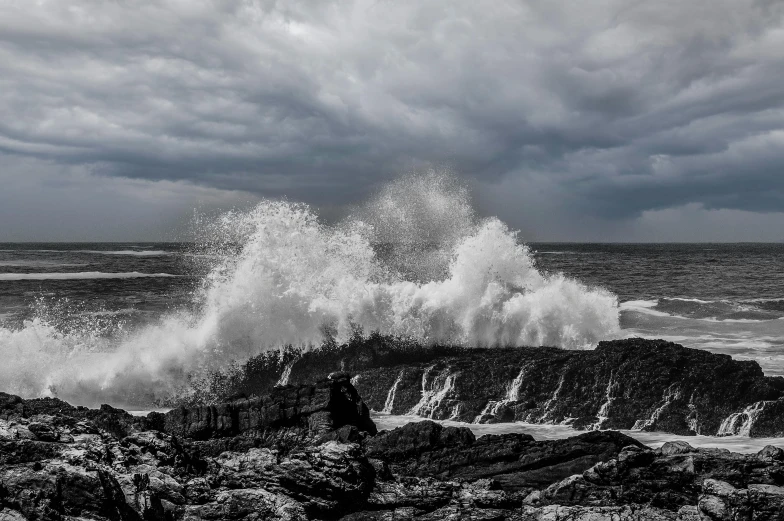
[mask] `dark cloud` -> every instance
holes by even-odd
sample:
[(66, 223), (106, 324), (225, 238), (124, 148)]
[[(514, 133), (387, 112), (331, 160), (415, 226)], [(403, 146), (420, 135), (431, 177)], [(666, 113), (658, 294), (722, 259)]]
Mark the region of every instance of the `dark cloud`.
[[(541, 208), (554, 216), (542, 229), (553, 238), (634, 238), (652, 212), (688, 207), (690, 213), (723, 210), (784, 215), (784, 92), (780, 80), (784, 73), (784, 3), (758, 0), (715, 0), (640, 2), (605, 0), (582, 2), (500, 0), (489, 4), (473, 0), (420, 2), (230, 0), (108, 2), (80, 1), (6, 2), (0, 8), (0, 145), (4, 182), (13, 184), (33, 164), (37, 170), (25, 182), (38, 182), (42, 190), (64, 177), (115, 191), (133, 181), (153, 192), (161, 181), (183, 189), (177, 208), (192, 204), (197, 193), (213, 201), (281, 195), (332, 208), (355, 201), (397, 174), (424, 164), (449, 165), (474, 182), (484, 210), (505, 215), (515, 227), (532, 228), (530, 208)], [(15, 236), (25, 235), (13, 214), (5, 213)], [(137, 218), (129, 206), (128, 227)]]

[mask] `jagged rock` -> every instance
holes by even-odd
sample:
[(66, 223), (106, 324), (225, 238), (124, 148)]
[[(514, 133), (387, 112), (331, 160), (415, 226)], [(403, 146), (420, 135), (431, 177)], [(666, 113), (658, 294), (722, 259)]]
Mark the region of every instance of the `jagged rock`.
[(698, 515), (692, 511), (686, 510), (680, 514), (644, 505), (626, 505), (619, 507), (594, 507), (551, 505), (539, 508), (531, 507), (524, 507), (521, 517), (521, 521), (699, 521)]
[(634, 439), (616, 432), (590, 432), (564, 440), (535, 441), (529, 434), (486, 435), (476, 440), (468, 428), (443, 427), (433, 421), (422, 421), (381, 433), (367, 441), (368, 457), (386, 461), (394, 473), (406, 476), (430, 477), (471, 480), (490, 478), (497, 480), (505, 490), (518, 490), (550, 484), (572, 474), (583, 471), (598, 462), (614, 458), (624, 446), (644, 447)]
[[(311, 381), (338, 370), (352, 371), (355, 386), (371, 409), (397, 414), (410, 413), (433, 419), (450, 419), (468, 422), (495, 422), (566, 423), (581, 429), (635, 429), (686, 434), (716, 435), (723, 429), (726, 434), (749, 431), (751, 436), (784, 435), (784, 390), (784, 377), (765, 377), (756, 361), (733, 360), (730, 356), (684, 347), (670, 342), (637, 338), (600, 342), (596, 350), (574, 351), (545, 347), (525, 348), (465, 348), (418, 345), (372, 334), (367, 340), (356, 340), (324, 350), (299, 354), (285, 363), (289, 383)], [(276, 359), (250, 361), (236, 386), (241, 391), (267, 389), (284, 370)], [(761, 413), (754, 407), (765, 402)]]
[[(445, 427), (433, 421), (422, 421), (410, 423), (390, 431), (385, 431), (368, 441), (368, 457), (377, 457), (391, 461), (399, 461), (415, 458), (424, 452), (431, 452), (438, 449), (469, 446), (475, 442), (476, 438), (470, 429), (466, 427)], [(533, 436), (523, 435), (524, 439), (533, 441)]]
[(218, 469), (215, 482), (218, 486), (234, 489), (263, 489), (271, 492), (282, 493), (299, 501), (309, 513), (333, 513), (341, 510), (342, 505), (363, 503), (371, 491), (374, 473), (373, 468), (367, 461), (358, 445), (329, 442), (324, 444), (291, 454), (281, 460), (276, 452), (266, 449), (252, 449), (243, 453), (224, 453), (216, 459)]
[[(313, 386), (278, 387), (276, 398), (236, 400), (209, 410), (204, 416), (195, 409), (181, 410), (167, 417), (149, 416), (140, 423), (122, 411), (107, 406), (95, 411), (52, 400), (30, 401), (0, 394), (0, 520), (65, 521), (71, 519), (154, 521), (207, 520), (289, 520), (322, 519), (365, 520), (553, 520), (618, 521), (655, 520), (687, 521), (784, 519), (784, 450), (769, 445), (756, 454), (743, 455), (717, 449), (697, 449), (684, 442), (670, 442), (655, 451), (616, 431), (592, 431), (568, 439), (539, 441), (525, 434), (488, 435), (476, 438), (469, 429), (422, 421), (371, 436), (367, 410), (345, 373), (337, 373)], [(264, 412), (248, 403), (276, 404), (278, 414)], [(148, 429), (150, 425), (168, 426), (174, 433)], [(198, 439), (183, 437), (183, 433), (195, 433)]]
[[(287, 398), (293, 393), (300, 398), (284, 411), (287, 418), (296, 418), (296, 425), (281, 425), (276, 435), (275, 424), (267, 425), (263, 432), (247, 430), (235, 437), (200, 440), (182, 438), (160, 431), (141, 430), (142, 425), (164, 424), (153, 416), (144, 424), (129, 420), (126, 412), (107, 407), (96, 411), (74, 407), (58, 400), (24, 400), (8, 395), (0, 396), (4, 413), (0, 423), (0, 514), (8, 519), (55, 520), (78, 518), (102, 520), (259, 519), (297, 520), (342, 515), (355, 505), (365, 505), (374, 483), (376, 473), (359, 444), (346, 441), (362, 441), (375, 427), (369, 419), (368, 411), (345, 375), (336, 375), (310, 390), (295, 387), (280, 389)], [(319, 428), (313, 428), (312, 418), (320, 413)], [(296, 443), (283, 444), (289, 434), (296, 437)], [(226, 407), (232, 411), (252, 410)], [(324, 431), (338, 424), (339, 429)], [(110, 423), (106, 418), (120, 419)]]
[(44, 424), (51, 425), (55, 430), (72, 429), (81, 421), (89, 420), (91, 427), (104, 430), (120, 438), (136, 430), (160, 429), (162, 414), (155, 412), (151, 413), (146, 417), (136, 417), (123, 410), (104, 404), (98, 409), (91, 409), (80, 406), (74, 406), (56, 398), (44, 398), (24, 400), (17, 396), (0, 392), (0, 420), (13, 421), (20, 419), (33, 419), (37, 417), (45, 418)]
[(132, 520), (138, 518), (126, 503), (119, 484), (109, 471), (98, 466), (76, 466), (65, 462), (54, 460), (43, 464), (37, 463), (5, 467), (0, 470), (0, 484), (3, 507), (12, 509), (31, 519), (59, 519), (63, 514), (76, 517), (86, 515), (95, 519), (118, 520)]
[[(738, 411), (761, 400), (775, 400), (783, 393), (784, 379), (764, 376), (756, 362), (734, 360), (727, 356), (686, 348), (674, 343), (639, 339), (602, 342), (594, 351), (568, 351), (552, 348), (530, 348), (469, 350), (415, 366), (366, 369), (356, 377), (357, 388), (375, 411), (384, 408), (393, 413), (413, 412), (437, 419), (451, 418), (469, 422), (520, 421), (535, 423), (566, 422), (577, 428), (632, 429), (655, 430), (684, 434), (717, 434), (724, 420)], [(770, 413), (760, 417), (770, 423), (752, 430), (752, 435), (768, 435), (784, 430), (778, 402), (770, 402)]]
[[(755, 490), (759, 487), (774, 486), (766, 498), (774, 497), (773, 490), (784, 484), (784, 464), (769, 455), (779, 455), (770, 447), (757, 454), (747, 455), (732, 453), (724, 449), (696, 449), (685, 443), (667, 443), (659, 450), (625, 450), (615, 459), (600, 463), (577, 475), (572, 476), (530, 495), (525, 502), (531, 506), (562, 505), (620, 506), (630, 504), (644, 504), (674, 512), (685, 506), (695, 506), (701, 496), (708, 498), (700, 502), (702, 510), (726, 508), (722, 506), (727, 501), (714, 499), (730, 497), (735, 488)], [(739, 504), (740, 498), (750, 496), (751, 492), (731, 497), (738, 499), (726, 504)], [(759, 499), (760, 505), (768, 500)]]
[(727, 434), (736, 434), (747, 435), (751, 437), (784, 437), (784, 398), (773, 401), (763, 401), (755, 403), (736, 412), (725, 420), (724, 424), (727, 428)]
[(757, 520), (784, 520), (784, 488), (775, 485), (765, 484), (749, 484), (745, 489), (739, 489), (723, 481), (711, 479), (706, 479), (703, 484), (703, 491), (698, 504), (699, 510), (710, 519), (717, 521), (733, 521), (742, 519)]
[(300, 430), (310, 435), (322, 435), (346, 425), (353, 425), (362, 431), (375, 434), (377, 429), (370, 418), (368, 409), (345, 374), (338, 374), (312, 385), (275, 387), (269, 394), (259, 397), (245, 398), (218, 405), (188, 408), (180, 407), (165, 414), (164, 430), (173, 435), (197, 439), (228, 437), (240, 435), (257, 436), (271, 429), (292, 428)]
[(478, 480), (473, 482), (457, 481), (441, 481), (431, 478), (397, 477), (387, 480), (377, 480), (376, 485), (367, 502), (368, 506), (380, 511), (396, 511), (407, 508), (416, 509), (418, 515), (434, 511), (447, 506), (458, 506), (464, 508), (500, 510), (512, 510), (518, 507), (521, 499), (519, 495), (501, 490), (500, 484), (493, 480)]
[(259, 489), (225, 490), (218, 493), (213, 502), (197, 505), (189, 505), (184, 509), (181, 517), (182, 521), (230, 521), (235, 520), (262, 521), (306, 521), (308, 518), (302, 506), (290, 498)]

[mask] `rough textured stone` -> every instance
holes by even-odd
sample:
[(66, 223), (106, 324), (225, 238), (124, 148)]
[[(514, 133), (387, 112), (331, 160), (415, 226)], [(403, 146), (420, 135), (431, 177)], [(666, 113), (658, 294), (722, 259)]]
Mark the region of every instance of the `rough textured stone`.
[(351, 383), (348, 375), (339, 374), (310, 385), (276, 387), (264, 396), (238, 399), (231, 402), (201, 407), (179, 407), (165, 414), (164, 431), (174, 435), (196, 439), (231, 437), (239, 435), (258, 436), (271, 429), (292, 428), (302, 430), (311, 435), (322, 435), (346, 425), (353, 425), (363, 431), (375, 435), (376, 429), (370, 417), (368, 409)]
[[(452, 418), (472, 422), (524, 421), (534, 423), (569, 423), (579, 428), (628, 429), (635, 428), (685, 434), (717, 434), (723, 420), (759, 401), (779, 399), (784, 386), (780, 378), (765, 377), (756, 362), (734, 360), (727, 356), (683, 347), (674, 343), (637, 339), (602, 342), (594, 351), (570, 351), (542, 348), (470, 350), (415, 366), (367, 369), (358, 374), (355, 384), (372, 409), (381, 410), (395, 387), (392, 413), (415, 412), (436, 419)], [(780, 402), (771, 402), (768, 413), (763, 410), (751, 435), (772, 435), (784, 430), (777, 407)], [(428, 401), (423, 389), (439, 399)], [(513, 385), (515, 389), (511, 400), (509, 390)]]
[[(278, 388), (279, 398), (237, 400), (211, 408), (182, 410), (166, 418), (178, 435), (151, 429), (150, 425), (166, 426), (163, 416), (149, 416), (141, 422), (110, 406), (95, 410), (74, 407), (56, 400), (26, 400), (0, 394), (0, 521), (153, 520), (299, 521), (308, 519), (379, 520), (483, 520), (616, 521), (661, 520), (683, 521), (784, 519), (784, 450), (769, 445), (756, 454), (742, 455), (719, 449), (696, 449), (685, 442), (670, 442), (655, 451), (616, 431), (593, 431), (562, 440), (537, 441), (524, 433), (476, 437), (465, 427), (446, 427), (431, 421), (418, 422), (371, 436), (365, 423), (367, 411), (344, 372), (313, 385)], [(276, 404), (277, 412), (260, 412), (262, 408), (236, 404)], [(260, 418), (278, 418), (265, 423)]]
[(487, 435), (476, 440), (468, 428), (443, 427), (433, 421), (421, 421), (382, 433), (367, 441), (367, 452), (369, 457), (386, 461), (394, 473), (410, 476), (473, 480), (487, 478), (496, 479), (505, 490), (519, 490), (547, 485), (570, 475), (586, 470), (598, 462), (616, 457), (624, 446), (643, 448), (641, 444), (632, 438), (616, 432), (589, 432), (564, 440), (535, 441), (533, 437), (523, 434)]
[[(358, 443), (345, 443), (350, 439), (361, 440), (368, 434), (359, 427), (376, 431), (346, 375), (338, 375), (315, 386), (283, 389), (285, 397), (297, 396), (293, 406), (286, 409), (287, 418), (297, 418), (296, 425), (281, 425), (282, 437), (274, 434), (276, 424), (267, 425), (258, 438), (250, 429), (235, 437), (200, 440), (174, 436), (164, 432), (142, 429), (126, 412), (108, 408), (93, 411), (54, 400), (22, 400), (7, 394), (0, 397), (4, 413), (0, 422), (0, 519), (18, 519), (64, 521), (68, 519), (125, 520), (225, 519), (230, 520), (301, 520), (324, 517), (332, 518), (366, 504), (375, 482), (375, 471)], [(330, 420), (313, 433), (306, 426), (309, 415), (327, 412)], [(231, 417), (232, 408), (219, 405), (217, 417)], [(227, 424), (218, 420), (213, 424), (221, 434), (226, 432)], [(125, 422), (119, 430), (118, 423), (107, 422), (106, 417), (116, 417)], [(337, 423), (345, 423), (336, 431), (323, 431)], [(296, 443), (284, 444), (287, 435), (295, 436)], [(272, 439), (275, 444), (262, 446)]]
[[(290, 372), (290, 382), (308, 382), (339, 369), (352, 371), (354, 384), (370, 408), (395, 414), (414, 413), (427, 418), (487, 422), (569, 423), (578, 428), (631, 429), (654, 430), (686, 435), (693, 434), (716, 435), (725, 420), (732, 418), (735, 432), (747, 428), (752, 436), (784, 436), (784, 401), (778, 401), (784, 394), (784, 378), (764, 376), (757, 362), (734, 360), (729, 356), (685, 347), (670, 342), (636, 338), (601, 342), (595, 350), (573, 351), (551, 348), (461, 348), (437, 346), (421, 346), (373, 334), (368, 339), (355, 339), (342, 346), (293, 355), (284, 367)], [(246, 365), (244, 377), (236, 384), (239, 391), (258, 390), (269, 386), (284, 369), (278, 362), (257, 360)]]
[[(624, 451), (615, 459), (600, 463), (581, 473), (560, 481), (526, 498), (526, 503), (536, 506), (549, 504), (564, 505), (618, 506), (628, 504), (645, 504), (675, 512), (682, 507), (698, 505), (702, 511), (721, 518), (720, 511), (726, 511), (730, 504), (739, 505), (743, 496), (734, 493), (736, 488), (757, 490), (757, 487), (774, 487), (753, 500), (766, 507), (784, 482), (784, 466), (778, 461), (755, 454), (743, 455), (717, 449), (696, 449), (683, 444), (671, 444), (658, 450), (644, 450)], [(729, 503), (715, 498), (737, 498)]]

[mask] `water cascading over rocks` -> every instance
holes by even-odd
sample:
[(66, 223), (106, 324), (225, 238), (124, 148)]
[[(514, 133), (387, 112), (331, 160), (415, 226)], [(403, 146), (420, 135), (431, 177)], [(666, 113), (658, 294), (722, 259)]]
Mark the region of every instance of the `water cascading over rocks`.
[[(373, 410), (390, 414), (415, 414), (428, 418), (487, 423), (519, 421), (523, 422), (565, 424), (581, 429), (633, 429), (687, 434), (748, 433), (752, 436), (771, 436), (784, 431), (779, 398), (784, 394), (784, 378), (764, 376), (756, 362), (734, 360), (728, 356), (687, 348), (670, 342), (635, 339), (602, 342), (594, 351), (574, 351), (552, 348), (432, 349), (432, 357), (426, 347), (406, 349), (396, 356), (393, 342), (378, 337), (332, 353), (333, 360), (317, 352), (306, 354), (294, 364), (290, 375), (293, 382), (313, 376), (315, 371), (343, 368), (357, 375), (356, 386)], [(743, 413), (746, 408), (763, 400), (769, 403)], [(402, 357), (413, 361), (404, 365), (394, 362)]]
[(743, 411), (731, 414), (722, 422), (716, 434), (718, 436), (750, 436), (753, 427), (756, 421), (763, 412), (766, 405), (770, 402), (760, 401), (745, 408)]

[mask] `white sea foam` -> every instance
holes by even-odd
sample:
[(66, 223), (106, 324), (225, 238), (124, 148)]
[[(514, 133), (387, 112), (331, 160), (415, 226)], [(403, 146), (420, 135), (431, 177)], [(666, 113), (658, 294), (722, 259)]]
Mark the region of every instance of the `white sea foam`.
[(106, 255), (123, 255), (147, 257), (148, 256), (164, 256), (174, 254), (171, 252), (160, 250), (145, 250), (141, 251), (135, 250), (119, 250), (115, 251), (93, 250), (75, 250), (80, 253), (86, 253)]
[[(751, 438), (737, 435), (720, 437), (699, 435), (695, 436), (683, 436), (660, 432), (644, 432), (632, 430), (622, 430), (621, 432), (638, 440), (649, 447), (657, 448), (669, 441), (684, 441), (696, 448), (725, 448), (734, 452), (745, 453), (756, 453), (767, 445), (772, 445), (784, 448), (784, 438)], [(441, 420), (437, 422), (449, 426), (466, 427), (470, 428), (476, 436), (491, 434), (524, 433), (531, 434), (536, 440), (562, 439), (578, 435), (585, 431), (576, 430), (566, 425), (515, 423), (481, 424), (472, 423), (470, 424), (447, 420)], [(423, 421), (423, 418), (409, 415), (384, 415), (376, 413), (371, 413), (374, 421), (380, 430), (389, 430), (413, 422)]]
[(631, 311), (661, 317), (673, 317), (668, 313), (667, 313), (653, 309), (658, 305), (658, 301), (642, 300), (635, 300), (631, 301), (627, 301), (620, 304), (620, 311)]
[[(709, 301), (691, 298), (668, 298), (664, 299), (650, 300), (634, 300), (622, 302), (619, 307), (621, 311), (628, 312), (632, 312), (657, 317), (665, 317), (678, 320), (685, 320), (726, 323), (748, 324), (766, 322), (772, 320), (777, 320), (780, 318), (753, 319), (749, 318), (729, 318), (721, 316), (697, 317), (692, 317), (680, 315), (655, 309), (660, 306), (662, 300), (686, 302), (701, 304), (728, 303), (728, 301), (722, 300)], [(745, 310), (741, 306), (737, 306), (738, 310)]]
[(89, 272), (57, 273), (51, 272), (49, 273), (0, 273), (0, 281), (42, 280), (70, 280), (93, 279), (116, 279), (139, 278), (158, 278), (177, 277), (177, 275), (162, 273), (121, 272), (116, 273), (112, 272)]
[(88, 264), (80, 263), (64, 263), (52, 261), (29, 259), (24, 259), (22, 260), (12, 260), (0, 261), (0, 267), (20, 267), (24, 268), (37, 267), (43, 267), (47, 268), (58, 267), (74, 267), (85, 266)]
[(2, 252), (12, 252), (16, 253), (23, 252), (54, 253), (83, 253), (107, 255), (121, 255), (144, 256), (154, 256), (171, 255), (175, 253), (173, 252), (161, 250), (86, 250), (60, 249), (37, 249), (23, 250), (3, 249)]
[[(107, 403), (142, 406), (187, 391), (192, 376), (219, 369), (265, 350), (285, 345), (319, 345), (327, 328), (339, 342), (348, 339), (355, 328), (416, 338), (425, 343), (440, 342), (474, 346), (551, 345), (582, 349), (619, 334), (617, 297), (603, 289), (590, 287), (559, 274), (545, 275), (536, 270), (529, 250), (499, 219), (475, 219), (465, 191), (438, 173), (396, 182), (341, 224), (326, 227), (306, 205), (266, 200), (248, 212), (227, 212), (205, 230), (205, 241), (214, 245), (207, 253), (226, 253), (204, 280), (197, 311), (166, 315), (157, 323), (127, 334), (112, 343), (88, 331), (64, 334), (44, 319), (29, 321), (21, 330), (0, 329), (0, 353), (5, 363), (0, 369), (4, 390), (28, 396), (55, 395), (77, 403)], [(377, 249), (391, 245), (391, 254), (380, 255)]]

